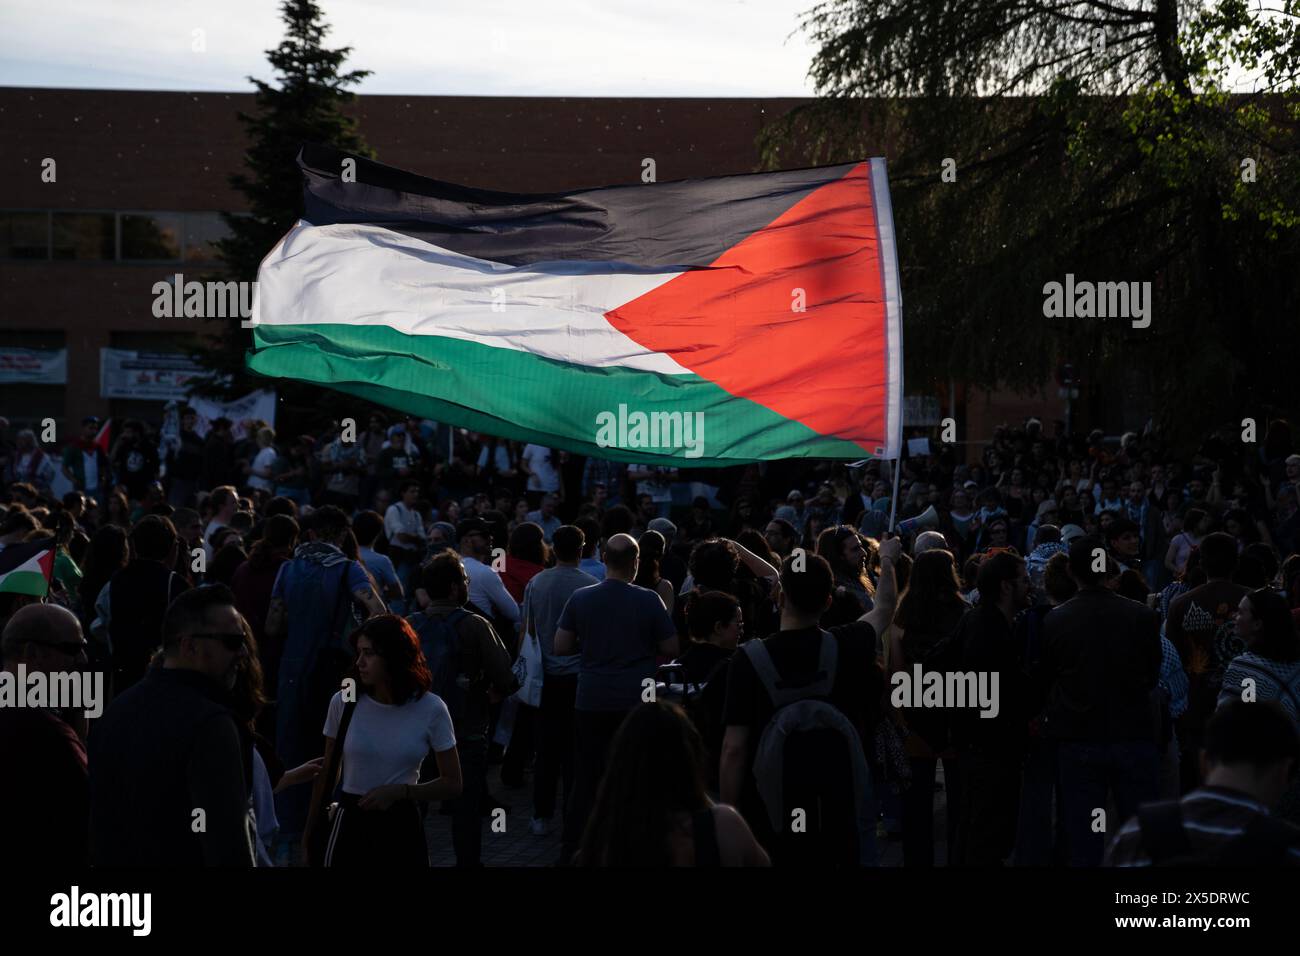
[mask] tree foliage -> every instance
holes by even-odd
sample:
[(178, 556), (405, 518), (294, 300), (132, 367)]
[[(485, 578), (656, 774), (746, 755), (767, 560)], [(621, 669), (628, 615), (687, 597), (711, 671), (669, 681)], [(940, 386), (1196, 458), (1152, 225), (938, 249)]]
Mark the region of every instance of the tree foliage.
[[(1300, 165), (1297, 149), (1300, 108), (1294, 82), (1300, 63), (1300, 0), (1285, 0), (1270, 9), (1240, 0), (830, 0), (809, 11), (802, 25), (819, 47), (811, 69), (819, 98), (770, 124), (759, 139), (767, 166), (846, 161), (883, 153), (889, 157), (900, 249), (909, 383), (938, 383), (951, 377), (990, 387), (1032, 388), (1044, 383), (1065, 360), (1079, 369), (1111, 421), (1132, 421), (1148, 409), (1175, 432), (1193, 435), (1206, 415), (1259, 414), (1295, 402), (1292, 366), (1300, 335), (1295, 319), (1300, 299)], [(1050, 319), (1043, 317), (1044, 284), (1068, 273), (1083, 281), (1152, 281), (1154, 298), (1150, 328), (1136, 329), (1125, 319)], [(956, 161), (956, 182), (940, 178), (945, 157)]]

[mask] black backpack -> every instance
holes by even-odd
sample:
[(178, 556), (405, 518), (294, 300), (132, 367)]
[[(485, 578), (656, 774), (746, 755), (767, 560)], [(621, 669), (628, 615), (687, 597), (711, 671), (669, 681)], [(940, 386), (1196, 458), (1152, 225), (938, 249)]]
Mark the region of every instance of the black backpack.
[(1166, 867), (1273, 867), (1282, 865), (1290, 849), (1300, 844), (1300, 829), (1280, 819), (1263, 814), (1253, 816), (1242, 833), (1212, 852), (1198, 851), (1191, 845), (1184, 824), (1181, 801), (1165, 801), (1141, 805), (1137, 814), (1143, 848), (1151, 859), (1153, 866)]
[[(821, 631), (817, 670), (808, 681), (796, 683), (779, 674), (763, 640), (751, 640), (739, 648), (749, 659), (775, 710), (760, 735), (752, 771), (774, 835), (773, 858), (778, 865), (803, 866), (860, 866), (865, 834), (875, 825), (866, 807), (872, 783), (859, 733), (850, 720), (830, 702), (838, 660), (838, 645), (834, 635)], [(796, 816), (801, 817), (801, 830), (794, 830)]]
[(459, 721), (463, 714), (468, 681), (461, 679), (461, 640), (459, 630), (460, 622), (469, 616), (470, 612), (463, 608), (455, 608), (448, 614), (439, 616), (423, 611), (411, 615), (408, 620), (417, 635), (432, 678), (431, 692), (441, 698), (455, 721)]

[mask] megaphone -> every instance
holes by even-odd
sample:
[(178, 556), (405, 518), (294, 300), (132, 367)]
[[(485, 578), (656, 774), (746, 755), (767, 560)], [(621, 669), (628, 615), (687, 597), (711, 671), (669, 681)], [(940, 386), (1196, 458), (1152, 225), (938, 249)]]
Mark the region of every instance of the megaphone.
[(939, 516), (934, 506), (930, 505), (922, 514), (899, 522), (897, 528), (899, 535), (906, 535), (937, 527), (939, 520)]

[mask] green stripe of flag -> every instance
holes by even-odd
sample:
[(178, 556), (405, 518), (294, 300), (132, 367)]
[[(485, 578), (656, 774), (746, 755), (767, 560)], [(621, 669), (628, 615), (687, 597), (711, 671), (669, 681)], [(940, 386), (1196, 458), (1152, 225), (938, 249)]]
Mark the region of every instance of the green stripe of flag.
[(42, 597), (48, 592), (49, 583), (43, 572), (23, 569), (11, 572), (0, 577), (0, 593), (21, 594)]
[[(327, 386), (395, 409), (499, 436), (606, 458), (683, 467), (700, 467), (744, 463), (780, 457), (858, 458), (863, 450), (853, 443), (824, 436), (749, 400), (732, 395), (697, 375), (671, 376), (616, 367), (576, 366), (524, 352), (439, 336), (411, 336), (385, 326), (330, 324), (308, 325), (260, 325), (254, 331), (256, 350), (249, 353), (248, 368), (263, 375), (294, 378)], [(617, 415), (622, 404), (631, 412), (703, 413), (703, 455), (687, 459), (683, 450), (604, 448), (597, 445), (597, 416), (603, 412)], [(715, 457), (715, 449), (727, 449), (726, 458)]]

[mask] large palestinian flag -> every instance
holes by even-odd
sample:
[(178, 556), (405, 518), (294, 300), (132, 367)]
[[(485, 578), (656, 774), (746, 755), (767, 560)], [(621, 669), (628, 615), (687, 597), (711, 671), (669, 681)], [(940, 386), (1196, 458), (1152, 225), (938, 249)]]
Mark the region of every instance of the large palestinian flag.
[(44, 597), (48, 592), (53, 571), (54, 553), (54, 538), (45, 538), (34, 541), (9, 545), (0, 550), (0, 593), (13, 593)]
[(254, 342), (247, 365), (258, 373), (313, 382), (414, 414), (502, 436), (619, 460), (704, 465), (793, 457), (896, 457), (901, 413), (900, 298), (891, 208), (883, 160), (770, 173), (600, 188), (560, 194), (511, 194), (442, 183), (325, 148), (307, 147), (298, 158), (305, 176), (305, 215), (262, 262), (253, 312)]

